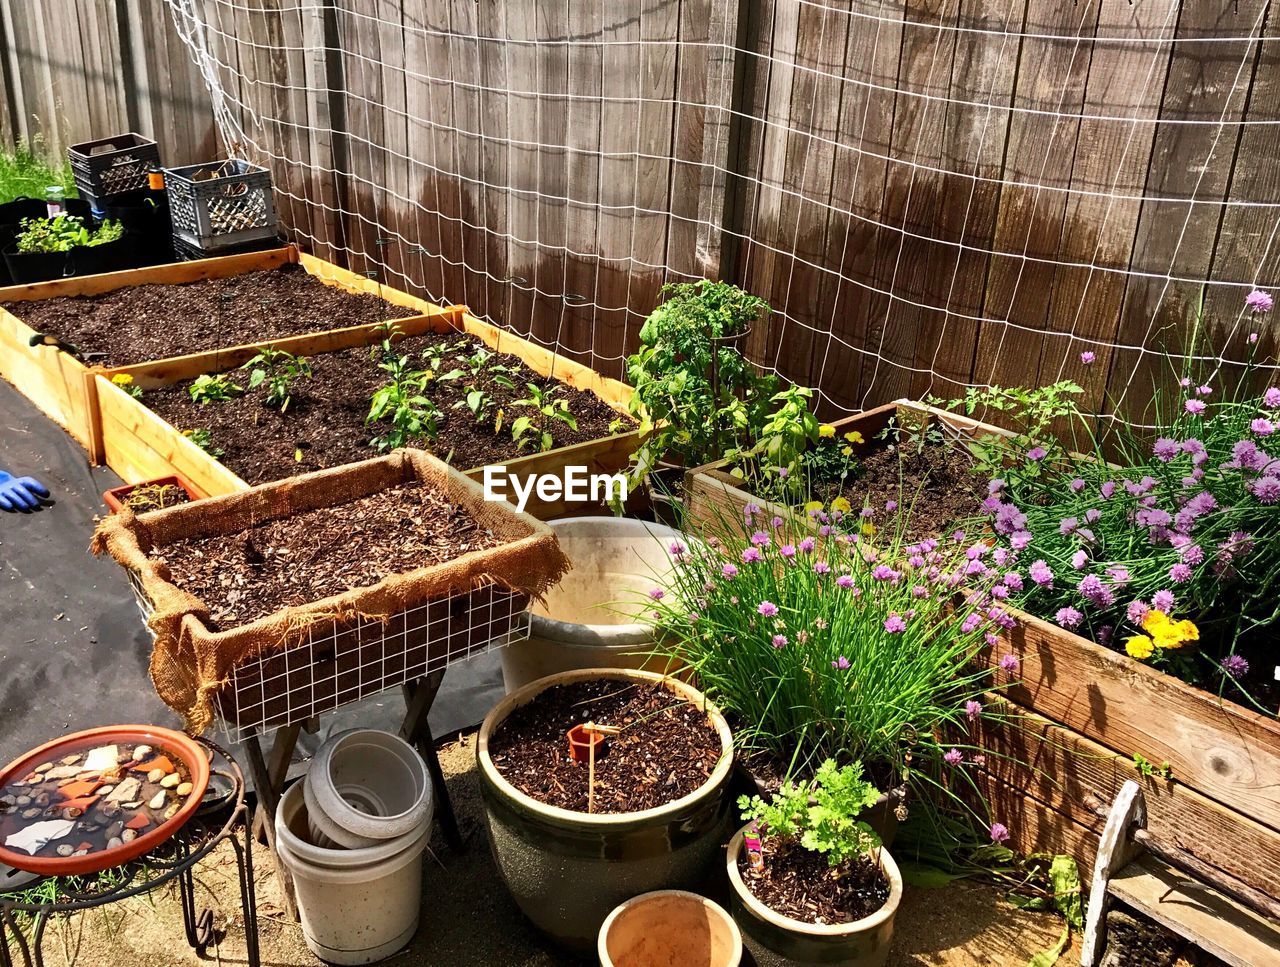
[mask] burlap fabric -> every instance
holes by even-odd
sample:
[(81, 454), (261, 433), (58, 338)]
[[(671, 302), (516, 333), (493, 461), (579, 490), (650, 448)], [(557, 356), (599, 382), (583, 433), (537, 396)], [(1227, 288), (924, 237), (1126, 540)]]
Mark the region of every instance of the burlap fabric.
[[(387, 456), (262, 485), (243, 492), (138, 515), (126, 509), (102, 521), (91, 544), (94, 554), (107, 553), (137, 577), (154, 610), (148, 623), (156, 638), (149, 669), (158, 696), (185, 718), (187, 729), (197, 735), (213, 723), (213, 698), (239, 663), (302, 642), (312, 630), (347, 621), (374, 619), (384, 621), (438, 599), (492, 585), (539, 599), (570, 567), (550, 527), (505, 503), (485, 502), (480, 485), (421, 450), (398, 450)], [(344, 503), (416, 478), (437, 490), (505, 542), (496, 548), (472, 552), (448, 562), (389, 577), (375, 585), (276, 612), (238, 627), (215, 632), (206, 627), (209, 611), (203, 601), (173, 585), (166, 566), (151, 559), (151, 551), (182, 540), (236, 532), (263, 521)]]

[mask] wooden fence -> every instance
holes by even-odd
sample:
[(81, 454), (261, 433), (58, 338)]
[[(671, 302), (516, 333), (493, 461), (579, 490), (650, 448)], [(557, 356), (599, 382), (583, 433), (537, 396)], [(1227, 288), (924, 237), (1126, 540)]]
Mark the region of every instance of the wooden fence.
[[(1238, 359), (1255, 319), (1240, 316), (1248, 286), (1279, 284), (1280, 0), (626, 0), (602, 5), (559, 0), (316, 0), (169, 0), (195, 20), (238, 149), (272, 165), (287, 226), (320, 254), (439, 299), (466, 302), (479, 313), (616, 376), (663, 282), (706, 275), (727, 277), (768, 298), (778, 311), (752, 338), (753, 358), (821, 391), (827, 412), (848, 411), (901, 396), (954, 395), (967, 383), (1034, 384), (1072, 377), (1087, 385), (1093, 411), (1147, 401), (1152, 378), (1165, 379), (1155, 348), (1180, 345), (1203, 295), (1212, 344)], [(161, 0), (0, 0), (5, 45), (10, 127), (27, 134), (30, 115), (64, 107), (51, 142), (134, 124), (163, 138), (170, 156), (208, 155), (209, 103)], [(1257, 350), (1273, 358), (1278, 340), (1265, 330)], [(52, 20), (74, 5), (80, 19)]]

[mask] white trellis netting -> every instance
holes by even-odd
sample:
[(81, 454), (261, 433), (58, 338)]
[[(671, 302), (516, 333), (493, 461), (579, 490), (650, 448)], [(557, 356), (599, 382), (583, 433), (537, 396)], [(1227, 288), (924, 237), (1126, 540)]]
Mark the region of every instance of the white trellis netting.
[(714, 274), (736, 280), (773, 303), (771, 334), (750, 346), (756, 362), (815, 388), (828, 412), (846, 412), (902, 395), (955, 395), (966, 386), (1081, 380), (1093, 410), (1111, 416), (1132, 393), (1144, 398), (1203, 297), (1210, 339), (1197, 354), (1212, 365), (1239, 367), (1247, 333), (1263, 331), (1262, 350), (1277, 348), (1264, 317), (1245, 312), (1244, 295), (1280, 283), (1280, 180), (1271, 175), (1280, 146), (1280, 32), (1271, 0), (1194, 3), (1169, 0), (935, 0), (919, 4), (878, 0), (620, 0), (614, 4), (481, 0), (420, 4), (401, 0), (168, 0), (174, 22), (206, 79), (225, 144), (272, 167), (286, 227), (302, 242), (439, 301), (467, 302), (477, 314), (616, 375), (662, 282)]

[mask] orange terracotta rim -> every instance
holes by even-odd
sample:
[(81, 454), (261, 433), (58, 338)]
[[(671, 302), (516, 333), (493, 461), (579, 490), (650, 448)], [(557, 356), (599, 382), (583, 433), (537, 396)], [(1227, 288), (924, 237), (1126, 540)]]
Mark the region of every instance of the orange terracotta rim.
[(112, 513), (117, 513), (122, 509), (123, 503), (129, 493), (140, 487), (152, 485), (168, 485), (177, 486), (186, 492), (190, 501), (201, 500), (200, 494), (186, 478), (177, 474), (173, 474), (152, 479), (136, 484), (127, 484), (104, 491), (102, 495), (104, 502)]
[(82, 856), (61, 857), (34, 856), (0, 846), (0, 862), (19, 870), (49, 876), (90, 874), (119, 865), (144, 854), (168, 839), (189, 820), (201, 804), (210, 777), (210, 765), (203, 748), (185, 733), (157, 726), (145, 725), (114, 725), (85, 730), (61, 737), (31, 750), (8, 764), (0, 773), (0, 788), (30, 773), (36, 765), (67, 752), (72, 747), (87, 743), (110, 744), (149, 744), (181, 760), (188, 770), (193, 787), (185, 802), (176, 814), (149, 831), (118, 847), (92, 852)]

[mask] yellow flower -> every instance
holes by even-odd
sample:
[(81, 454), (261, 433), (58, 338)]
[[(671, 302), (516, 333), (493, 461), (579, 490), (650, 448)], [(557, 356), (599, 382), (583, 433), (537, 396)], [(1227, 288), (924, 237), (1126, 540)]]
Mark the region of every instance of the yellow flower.
[(832, 511), (837, 511), (841, 513), (849, 513), (851, 510), (851, 504), (845, 497), (836, 497), (831, 504)]
[(834, 437), (836, 432), (835, 427), (829, 424), (822, 424), (819, 428), (819, 438), (830, 438)]
[(1145, 660), (1153, 654), (1154, 648), (1152, 639), (1145, 635), (1135, 635), (1126, 639), (1125, 650), (1130, 657), (1139, 660)]
[(1187, 619), (1172, 621), (1167, 614), (1157, 610), (1151, 610), (1142, 619), (1142, 627), (1151, 637), (1155, 646), (1164, 649), (1177, 649), (1187, 642), (1199, 640), (1199, 631), (1195, 624)]
[(853, 451), (851, 446), (847, 445), (841, 448), (841, 455), (845, 457), (849, 457), (852, 455)]
[(876, 529), (874, 524), (868, 520), (863, 520), (861, 527), (861, 531), (863, 535), (869, 537), (875, 534)]
[(111, 382), (117, 386), (122, 387), (126, 387), (132, 384), (134, 380), (132, 376), (128, 374), (121, 373), (112, 377)]
[(806, 513), (809, 513), (823, 510), (823, 504), (821, 501), (811, 500), (804, 505), (804, 509)]
[(861, 444), (865, 442), (861, 433), (857, 430), (844, 433), (844, 439), (852, 444)]
[(1168, 615), (1161, 611), (1152, 609), (1143, 616), (1141, 623), (1143, 630), (1153, 635), (1158, 634), (1169, 627), (1171, 623)]

